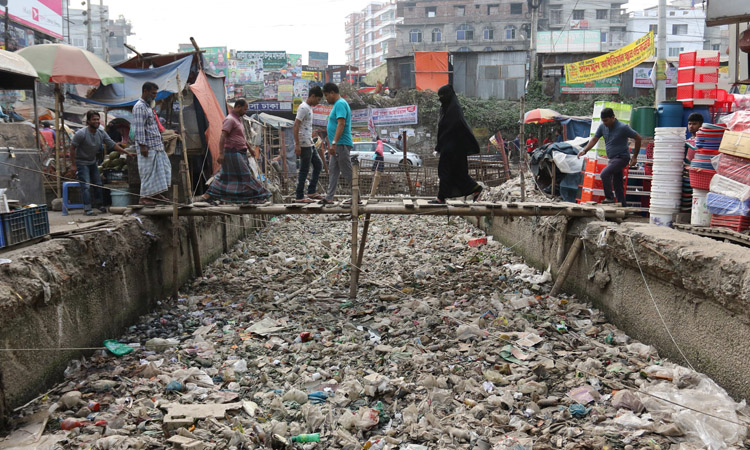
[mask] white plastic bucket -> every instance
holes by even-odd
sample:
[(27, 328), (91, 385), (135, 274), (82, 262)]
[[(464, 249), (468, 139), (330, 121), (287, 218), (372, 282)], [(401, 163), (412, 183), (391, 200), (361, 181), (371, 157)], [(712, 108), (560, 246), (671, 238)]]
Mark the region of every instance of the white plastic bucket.
[(694, 189), (693, 192), (691, 216), (691, 225), (702, 226), (710, 226), (711, 214), (707, 207), (707, 196), (709, 191), (698, 189)]
[(673, 218), (674, 212), (669, 210), (663, 210), (651, 208), (649, 211), (649, 222), (654, 225), (661, 226), (672, 227), (673, 223)]
[(130, 194), (126, 192), (115, 190), (110, 191), (111, 202), (112, 206), (121, 207), (129, 206)]

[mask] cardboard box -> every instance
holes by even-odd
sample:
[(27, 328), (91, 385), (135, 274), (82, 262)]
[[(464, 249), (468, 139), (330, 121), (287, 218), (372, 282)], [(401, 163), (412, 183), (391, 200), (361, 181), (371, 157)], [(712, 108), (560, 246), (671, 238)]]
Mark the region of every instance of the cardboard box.
[(750, 159), (750, 132), (742, 132), (726, 131), (724, 134), (721, 142), (719, 152), (743, 158)]

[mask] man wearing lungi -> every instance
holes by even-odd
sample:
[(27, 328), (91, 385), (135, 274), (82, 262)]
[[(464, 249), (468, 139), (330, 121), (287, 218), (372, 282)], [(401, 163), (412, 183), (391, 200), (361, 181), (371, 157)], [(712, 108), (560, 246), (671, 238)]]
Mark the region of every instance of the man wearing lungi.
[(142, 87), (142, 96), (134, 106), (132, 111), (134, 118), (132, 125), (134, 127), (135, 143), (139, 147), (138, 158), (138, 169), (141, 182), (140, 189), (140, 205), (154, 206), (157, 201), (169, 201), (162, 193), (167, 191), (171, 183), (171, 165), (164, 148), (162, 140), (151, 105), (158, 93), (158, 86), (152, 82), (145, 82)]

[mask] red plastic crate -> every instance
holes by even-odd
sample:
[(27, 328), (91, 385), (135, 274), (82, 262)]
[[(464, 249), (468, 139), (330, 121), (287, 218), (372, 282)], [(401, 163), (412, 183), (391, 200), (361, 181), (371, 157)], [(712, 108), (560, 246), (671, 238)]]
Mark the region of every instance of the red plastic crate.
[(598, 203), (600, 203), (606, 198), (602, 195), (595, 195), (594, 189), (586, 188), (582, 188), (581, 193), (581, 197), (577, 203), (584, 203), (592, 201)]
[(717, 71), (713, 71), (708, 73), (698, 73), (695, 75), (694, 82), (699, 83), (718, 83), (719, 77), (718, 69)]
[(718, 174), (747, 185), (750, 185), (750, 159), (743, 158), (727, 154), (722, 154), (717, 171)]
[(738, 232), (742, 232), (750, 228), (750, 217), (744, 216), (740, 216), (720, 215), (712, 214), (710, 225), (712, 227), (722, 227), (731, 229)]
[(715, 100), (718, 95), (718, 90), (714, 88), (710, 89), (695, 89), (693, 95), (694, 93), (694, 99), (711, 99)]
[(702, 51), (686, 52), (679, 54), (679, 67), (704, 66), (719, 66), (719, 62), (720, 60), (718, 51), (710, 51), (700, 50)]
[(687, 83), (685, 84), (678, 84), (676, 91), (676, 100), (692, 100), (693, 98), (694, 87), (693, 83)]
[(601, 178), (596, 176), (596, 174), (587, 172), (584, 176), (584, 179), (582, 187), (590, 189), (603, 189)]
[(712, 170), (704, 169), (700, 169), (690, 168), (689, 171), (690, 184), (692, 188), (706, 190), (710, 190), (710, 182), (714, 175), (715, 176), (717, 172)]
[(587, 161), (585, 171), (587, 173), (599, 173), (606, 168), (607, 164), (605, 163), (598, 163), (598, 161), (594, 159), (587, 159)]

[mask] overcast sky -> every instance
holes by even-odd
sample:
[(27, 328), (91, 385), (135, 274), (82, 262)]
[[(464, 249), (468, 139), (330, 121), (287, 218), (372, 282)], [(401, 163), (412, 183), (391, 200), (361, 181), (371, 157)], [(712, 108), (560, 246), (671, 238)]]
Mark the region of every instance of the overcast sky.
[[(309, 51), (328, 52), (330, 64), (344, 64), (346, 47), (344, 25), (346, 16), (367, 6), (371, 0), (185, 0), (104, 0), (110, 8), (110, 18), (114, 18), (121, 14), (131, 21), (135, 35), (128, 38), (128, 42), (141, 52), (167, 53), (177, 51), (179, 43), (188, 43), (192, 35), (201, 47), (226, 46), (230, 49), (278, 51), (302, 54), (306, 64)], [(631, 0), (627, 7), (637, 9), (656, 5), (658, 0)], [(71, 7), (76, 9), (78, 0), (71, 0)]]

